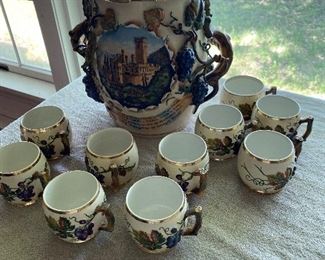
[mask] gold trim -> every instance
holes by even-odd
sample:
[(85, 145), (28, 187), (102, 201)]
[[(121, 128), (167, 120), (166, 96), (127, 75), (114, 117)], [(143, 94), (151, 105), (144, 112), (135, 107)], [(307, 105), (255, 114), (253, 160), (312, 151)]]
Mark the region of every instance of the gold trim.
[[(99, 183), (96, 178), (97, 184), (97, 189), (95, 195), (85, 204), (79, 207), (74, 209), (64, 210), (60, 210), (52, 208), (46, 204), (43, 197), (43, 206), (49, 210), (50, 211), (56, 214), (63, 215), (67, 215), (74, 214), (78, 213), (83, 210), (87, 207), (91, 205), (98, 197), (100, 192), (100, 187), (101, 187), (100, 183)], [(67, 173), (69, 173), (68, 171)]]
[[(63, 124), (67, 119), (64, 114), (64, 111), (60, 108), (56, 106), (42, 106), (33, 109), (27, 112), (23, 117), (20, 122), (20, 129), (22, 132), (23, 133), (37, 133), (37, 134), (46, 132), (49, 130), (55, 129), (56, 128)], [(29, 128), (23, 125), (23, 121), (25, 117), (28, 113), (32, 111), (44, 107), (53, 107), (59, 109), (62, 114), (62, 115), (59, 121), (53, 125), (47, 127), (39, 128)]]
[[(27, 166), (21, 170), (11, 171), (9, 173), (1, 172), (0, 170), (0, 176), (7, 177), (12, 176), (16, 176), (26, 172), (34, 167), (40, 160), (42, 156), (42, 153), (39, 147), (35, 144), (31, 142), (23, 141), (19, 142), (16, 143), (27, 143), (33, 144), (36, 148), (37, 146), (38, 151), (38, 155), (36, 159), (30, 164), (32, 165)], [(12, 144), (9, 144), (6, 146), (10, 145)], [(6, 147), (5, 145), (3, 148)], [(11, 143), (14, 144), (16, 144), (15, 143)]]
[(194, 160), (189, 162), (183, 163), (171, 160), (163, 156), (160, 148), (162, 140), (164, 140), (168, 135), (163, 138), (159, 143), (158, 148), (158, 154), (160, 158), (164, 161), (168, 163), (182, 167), (188, 166), (192, 166), (203, 161), (208, 154), (208, 150), (207, 145), (204, 139), (199, 135), (194, 133), (180, 132), (175, 132), (171, 134), (182, 133), (189, 134), (197, 137), (200, 138), (203, 143), (205, 147), (205, 150), (202, 156), (197, 159)]
[(259, 190), (256, 190), (252, 188), (246, 183), (243, 181), (242, 181), (243, 183), (249, 191), (254, 192), (254, 193), (259, 195), (262, 196), (267, 196), (276, 194), (280, 192), (284, 189), (284, 187), (280, 189), (275, 191), (276, 192), (270, 192), (270, 193)]
[(158, 153), (161, 160), (162, 160), (170, 164), (180, 166), (180, 167), (191, 166), (195, 165), (203, 161), (206, 157), (208, 153), (208, 152), (207, 148), (206, 151), (203, 156), (198, 159), (196, 159), (196, 160), (192, 162), (182, 163), (170, 160), (162, 156), (160, 152)]
[[(295, 149), (293, 144), (291, 140), (286, 136), (278, 132), (271, 130), (260, 130), (256, 131), (255, 131), (247, 135), (242, 145), (243, 151), (247, 154), (249, 155), (256, 160), (264, 163), (271, 164), (275, 164), (282, 163), (290, 159), (295, 153)], [(278, 160), (273, 159), (269, 159), (261, 158), (255, 155), (246, 147), (246, 140), (248, 136), (259, 131), (272, 132), (283, 136), (289, 140), (292, 146), (292, 149), (289, 155), (284, 158), (282, 158)]]
[[(24, 208), (32, 205), (36, 203), (37, 201), (37, 199), (35, 199), (30, 201), (29, 201), (25, 203), (20, 203), (21, 201), (21, 199), (19, 203), (14, 202), (10, 201), (8, 201), (10, 204), (20, 208)], [(37, 196), (35, 197), (37, 198)]]
[(66, 239), (59, 237), (55, 232), (54, 234), (54, 229), (53, 231), (54, 235), (60, 239), (61, 240), (69, 243), (76, 244), (82, 244), (87, 242), (91, 240), (96, 237), (96, 236), (99, 232), (100, 231), (99, 228), (97, 232), (92, 234), (92, 237), (89, 238), (85, 240), (73, 240), (75, 241), (69, 240), (67, 237)]
[[(228, 78), (224, 81), (223, 88), (228, 94), (239, 97), (252, 97), (257, 96), (262, 93), (265, 89), (265, 87), (264, 83), (260, 80), (258, 78), (247, 75), (239, 75)], [(258, 81), (262, 83), (263, 86), (261, 90), (258, 92), (254, 94), (250, 95), (244, 95), (236, 93), (233, 92), (226, 88), (226, 83), (230, 80), (235, 78), (239, 78), (242, 77), (247, 77)]]
[(152, 224), (162, 223), (172, 218), (177, 214), (183, 210), (186, 204), (186, 198), (185, 195), (181, 206), (179, 210), (176, 211), (169, 216), (165, 218), (161, 219), (153, 220), (142, 219), (142, 218), (132, 213), (130, 209), (128, 208), (127, 203), (125, 203), (125, 207), (128, 214), (138, 221), (143, 222), (141, 223)]
[(201, 121), (200, 116), (197, 118), (197, 122), (203, 127), (209, 130), (209, 131), (218, 132), (227, 132), (235, 130), (238, 127), (240, 127), (244, 120), (242, 114), (243, 113), (239, 113), (241, 114), (241, 121), (235, 125), (229, 128), (217, 128), (211, 127), (205, 124)]
[(227, 161), (227, 160), (235, 158), (237, 155), (235, 154), (233, 154), (229, 157), (225, 158), (213, 158), (211, 155), (210, 158), (211, 161), (220, 162)]
[[(301, 105), (300, 107), (299, 103), (292, 99), (284, 96), (279, 96), (282, 97), (283, 97), (294, 102), (298, 105), (298, 113), (290, 117), (282, 117), (272, 116), (263, 111), (262, 110), (258, 105), (260, 101), (262, 98), (258, 100), (257, 101), (255, 105), (256, 105), (256, 112), (260, 114), (261, 115), (273, 120), (279, 121), (292, 120), (299, 117), (301, 113)], [(276, 95), (271, 95), (274, 96)], [(270, 97), (269, 95), (268, 97)], [(263, 98), (265, 98), (264, 96)]]
[[(129, 131), (122, 128), (119, 128), (127, 132), (131, 137), (131, 143), (129, 147), (124, 151), (119, 153), (112, 156), (99, 155), (90, 150), (89, 145), (89, 141), (90, 137), (91, 137), (102, 131), (106, 130), (108, 129), (104, 129), (97, 132), (89, 136), (86, 145), (86, 151), (91, 155), (96, 158), (109, 159), (114, 159), (122, 156), (128, 153), (134, 147), (135, 143), (133, 136)], [(114, 129), (113, 127), (112, 129)]]

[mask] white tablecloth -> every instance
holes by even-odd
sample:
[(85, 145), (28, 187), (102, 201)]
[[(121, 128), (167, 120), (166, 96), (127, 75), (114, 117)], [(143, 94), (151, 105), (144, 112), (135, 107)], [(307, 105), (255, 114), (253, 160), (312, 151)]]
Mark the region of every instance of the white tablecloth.
[[(192, 195), (189, 199), (190, 205), (202, 205), (204, 211), (203, 224), (201, 231), (197, 237), (184, 237), (177, 248), (166, 254), (155, 256), (143, 252), (135, 245), (127, 231), (124, 215), (124, 201), (128, 186), (117, 193), (108, 193), (108, 200), (116, 217), (115, 229), (113, 233), (102, 232), (94, 239), (83, 244), (70, 244), (57, 239), (48, 228), (42, 213), (41, 202), (27, 208), (17, 208), (7, 203), (4, 199), (0, 198), (0, 259), (137, 259), (141, 258), (148, 259), (229, 259), (233, 258), (242, 259), (325, 259), (325, 101), (283, 92), (281, 94), (295, 98), (302, 106), (304, 115), (313, 115), (315, 119), (313, 132), (303, 147), (303, 151), (299, 159), (296, 174), (283, 191), (275, 195), (263, 196), (250, 191), (241, 183), (236, 170), (236, 158), (222, 163), (211, 162), (207, 190), (200, 196)], [(71, 156), (50, 163), (53, 176), (68, 170), (85, 169), (84, 160), (84, 150), (87, 137), (94, 131), (115, 125), (102, 105), (87, 98), (80, 78), (46, 101), (40, 105), (57, 105), (64, 110), (72, 125), (73, 135), (72, 152)], [(139, 148), (140, 164), (136, 180), (149, 175), (155, 175), (154, 162), (159, 139), (135, 138)], [(19, 140), (19, 119), (0, 131), (0, 146)], [(195, 114), (184, 131), (192, 132), (196, 116)], [(215, 103), (215, 99), (204, 105)]]

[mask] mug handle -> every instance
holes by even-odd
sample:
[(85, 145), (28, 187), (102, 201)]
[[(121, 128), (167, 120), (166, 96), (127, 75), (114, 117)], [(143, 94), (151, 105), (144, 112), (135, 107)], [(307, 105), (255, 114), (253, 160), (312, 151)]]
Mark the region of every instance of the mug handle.
[(105, 216), (107, 220), (107, 224), (103, 226), (99, 227), (99, 231), (100, 230), (108, 232), (112, 232), (114, 230), (115, 218), (113, 214), (109, 208), (110, 208), (110, 204), (106, 203), (108, 202), (103, 202), (103, 204), (99, 206), (95, 209), (95, 214), (101, 213)]
[(187, 228), (187, 229), (182, 231), (182, 235), (184, 236), (188, 236), (197, 235), (202, 225), (202, 208), (201, 206), (197, 206), (197, 207), (187, 210), (184, 216), (184, 220), (183, 218), (184, 222), (188, 217), (193, 216), (195, 217), (195, 223), (193, 227), (191, 228)]
[(33, 174), (32, 177), (33, 180), (39, 179), (41, 183), (43, 189), (44, 189), (50, 180), (50, 175), (49, 171), (45, 169), (46, 170), (44, 170), (40, 172), (38, 172), (38, 171)]
[(314, 118), (311, 116), (308, 117), (304, 119), (301, 119), (299, 122), (299, 126), (297, 127), (299, 127), (303, 124), (307, 124), (306, 130), (304, 134), (301, 136), (304, 142), (305, 141), (306, 141), (310, 134), (311, 134), (313, 125)]
[(198, 194), (206, 189), (207, 185), (207, 174), (208, 174), (206, 170), (203, 168), (201, 168), (195, 175), (195, 176), (199, 176), (200, 178), (200, 186), (197, 188), (193, 190), (193, 194), (194, 193)]
[(61, 152), (65, 155), (70, 155), (70, 149), (69, 132), (64, 130), (59, 132), (59, 136), (61, 139), (61, 141), (64, 147), (64, 150)]
[(299, 122), (299, 128), (301, 125), (306, 123), (307, 125), (305, 133), (301, 136), (294, 136), (292, 140), (295, 148), (295, 154), (297, 159), (299, 157), (302, 150), (302, 143), (307, 140), (312, 131), (313, 124), (314, 118), (310, 116), (310, 117), (303, 119), (302, 118)]
[(119, 176), (118, 166), (116, 164), (112, 164), (110, 165), (111, 173), (112, 182), (111, 186), (115, 189), (118, 189), (120, 185), (119, 184), (119, 180), (118, 176)]
[(271, 95), (269, 94), (276, 95), (277, 93), (277, 87), (276, 86), (272, 86), (270, 89), (265, 92), (265, 95)]

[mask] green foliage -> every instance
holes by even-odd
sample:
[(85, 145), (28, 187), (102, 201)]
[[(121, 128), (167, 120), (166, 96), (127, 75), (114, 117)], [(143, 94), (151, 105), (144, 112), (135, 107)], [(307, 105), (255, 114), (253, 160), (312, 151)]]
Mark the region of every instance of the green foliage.
[(234, 0), (230, 1), (216, 0), (211, 2), (214, 25), (231, 35), (234, 49), (234, 62), (227, 76), (242, 74), (249, 74), (259, 78), (268, 85), (276, 85), (281, 89), (291, 90), (305, 94), (325, 94), (325, 59), (324, 52), (325, 40), (324, 36), (325, 28), (325, 1), (309, 0), (310, 1), (300, 0), (290, 1), (280, 0), (276, 1), (270, 0)]

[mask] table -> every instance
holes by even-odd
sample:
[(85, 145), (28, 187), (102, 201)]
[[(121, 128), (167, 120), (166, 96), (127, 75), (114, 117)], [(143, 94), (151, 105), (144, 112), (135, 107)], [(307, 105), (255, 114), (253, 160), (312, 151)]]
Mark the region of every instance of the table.
[[(135, 245), (127, 231), (124, 215), (124, 201), (128, 186), (117, 193), (106, 193), (116, 218), (115, 229), (113, 233), (102, 232), (94, 239), (83, 244), (70, 244), (57, 239), (47, 226), (41, 208), (41, 201), (28, 208), (16, 208), (0, 198), (0, 259), (150, 259), (267, 259), (295, 259), (299, 258), (312, 259), (325, 259), (325, 106), (324, 101), (281, 91), (281, 94), (296, 99), (302, 106), (304, 115), (313, 115), (315, 120), (313, 133), (303, 147), (303, 151), (298, 162), (296, 174), (283, 191), (275, 195), (260, 195), (250, 191), (242, 184), (236, 169), (236, 158), (223, 162), (211, 162), (207, 190), (200, 196), (193, 195), (189, 197), (190, 205), (202, 205), (204, 212), (203, 225), (198, 237), (184, 237), (179, 245), (172, 251), (166, 254), (155, 256), (144, 253)], [(50, 163), (53, 176), (69, 170), (86, 169), (83, 161), (85, 144), (88, 136), (95, 131), (104, 128), (114, 126), (103, 105), (93, 101), (86, 96), (83, 84), (79, 78), (40, 105), (58, 105), (63, 109), (70, 120), (73, 132), (72, 152), (71, 156)], [(154, 175), (154, 161), (160, 139), (148, 139), (135, 137), (139, 149), (140, 163), (136, 180), (149, 175)], [(19, 118), (0, 132), (0, 146), (19, 140)], [(196, 116), (195, 114), (184, 131), (192, 132)], [(201, 107), (217, 102), (215, 99)]]

